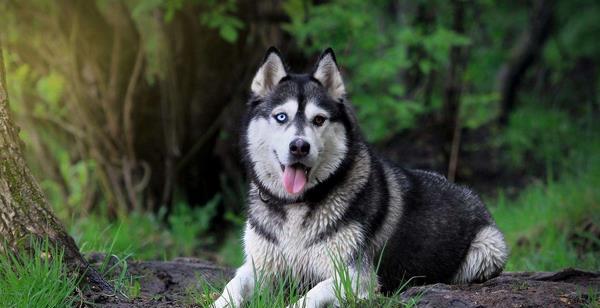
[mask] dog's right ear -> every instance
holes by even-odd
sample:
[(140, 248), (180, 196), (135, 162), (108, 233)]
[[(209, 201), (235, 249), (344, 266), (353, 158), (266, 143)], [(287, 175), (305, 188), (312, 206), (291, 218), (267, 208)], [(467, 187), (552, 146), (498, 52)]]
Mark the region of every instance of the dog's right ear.
[(283, 60), (278, 49), (274, 47), (270, 47), (267, 51), (262, 64), (253, 79), (251, 85), (251, 90), (253, 94), (259, 97), (264, 97), (288, 74)]

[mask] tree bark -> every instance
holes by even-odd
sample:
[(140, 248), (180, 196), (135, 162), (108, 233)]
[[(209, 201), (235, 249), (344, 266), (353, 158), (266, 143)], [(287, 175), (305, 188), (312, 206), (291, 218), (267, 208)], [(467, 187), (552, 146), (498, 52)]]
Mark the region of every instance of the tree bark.
[(36, 180), (25, 162), (17, 129), (12, 120), (8, 106), (8, 99), (3, 54), (0, 45), (0, 241), (6, 244), (7, 248), (16, 252), (21, 248), (30, 249), (29, 244), (31, 238), (38, 240), (47, 240), (53, 245), (64, 251), (64, 260), (69, 271), (74, 274), (84, 275), (85, 281), (95, 290), (107, 293), (113, 294), (114, 290), (88, 263), (81, 255), (74, 241), (66, 232), (62, 225), (51, 211), (48, 202)]

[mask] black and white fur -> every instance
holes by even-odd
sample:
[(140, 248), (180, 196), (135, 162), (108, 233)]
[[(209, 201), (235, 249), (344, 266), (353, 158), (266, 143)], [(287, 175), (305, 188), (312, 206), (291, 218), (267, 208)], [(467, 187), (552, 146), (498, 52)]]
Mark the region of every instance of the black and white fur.
[[(252, 294), (258, 273), (276, 278), (288, 272), (312, 287), (294, 306), (317, 307), (340, 304), (333, 291), (336, 277), (332, 253), (336, 254), (346, 265), (359, 297), (366, 297), (372, 275), (376, 275), (379, 289), (385, 292), (394, 291), (402, 282), (414, 277), (413, 282), (426, 283), (434, 282), (463, 283), (486, 280), (500, 273), (507, 259), (507, 249), (504, 239), (481, 200), (470, 189), (449, 183), (445, 178), (432, 172), (406, 169), (376, 155), (365, 141), (357, 125), (354, 113), (346, 97), (345, 87), (332, 49), (323, 52), (312, 74), (293, 74), (288, 71), (278, 51), (271, 47), (253, 80), (242, 142), (250, 182), (248, 214), (244, 237), (245, 261), (213, 306), (218, 307), (241, 306)], [(283, 168), (293, 163), (306, 169), (307, 182), (300, 193), (289, 193), (282, 185)], [(298, 137), (310, 144), (310, 152), (300, 159), (290, 154), (290, 143)], [(280, 123), (274, 118), (281, 113), (288, 115), (286, 123)], [(325, 122), (316, 121), (315, 116), (323, 117)]]

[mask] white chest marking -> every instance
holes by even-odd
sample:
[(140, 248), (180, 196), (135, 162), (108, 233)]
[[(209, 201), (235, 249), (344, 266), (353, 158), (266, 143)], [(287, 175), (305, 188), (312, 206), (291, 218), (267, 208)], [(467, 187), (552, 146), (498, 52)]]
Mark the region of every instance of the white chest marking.
[(351, 253), (355, 251), (359, 244), (363, 241), (361, 229), (358, 223), (354, 223), (343, 225), (332, 235), (322, 240), (316, 240), (314, 231), (320, 229), (308, 224), (303, 224), (308, 207), (303, 205), (298, 205), (298, 207), (288, 210), (286, 222), (281, 225), (276, 234), (277, 240), (276, 244), (269, 241), (255, 232), (252, 227), (247, 226), (245, 236), (245, 246), (247, 256), (251, 257), (258, 269), (271, 274), (279, 274), (290, 271), (295, 277), (313, 282), (317, 282), (333, 275), (334, 269), (332, 258), (340, 258), (347, 260), (352, 257)]

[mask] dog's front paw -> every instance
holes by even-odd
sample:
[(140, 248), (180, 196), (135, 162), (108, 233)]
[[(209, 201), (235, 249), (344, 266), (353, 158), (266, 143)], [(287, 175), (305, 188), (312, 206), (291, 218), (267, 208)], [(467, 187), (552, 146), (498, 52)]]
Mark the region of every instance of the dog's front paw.
[(329, 304), (333, 304), (334, 307), (339, 307), (339, 305), (336, 300), (330, 303), (324, 301), (320, 301), (314, 298), (304, 296), (294, 303), (290, 305), (289, 305), (285, 308), (320, 308), (325, 307)]

